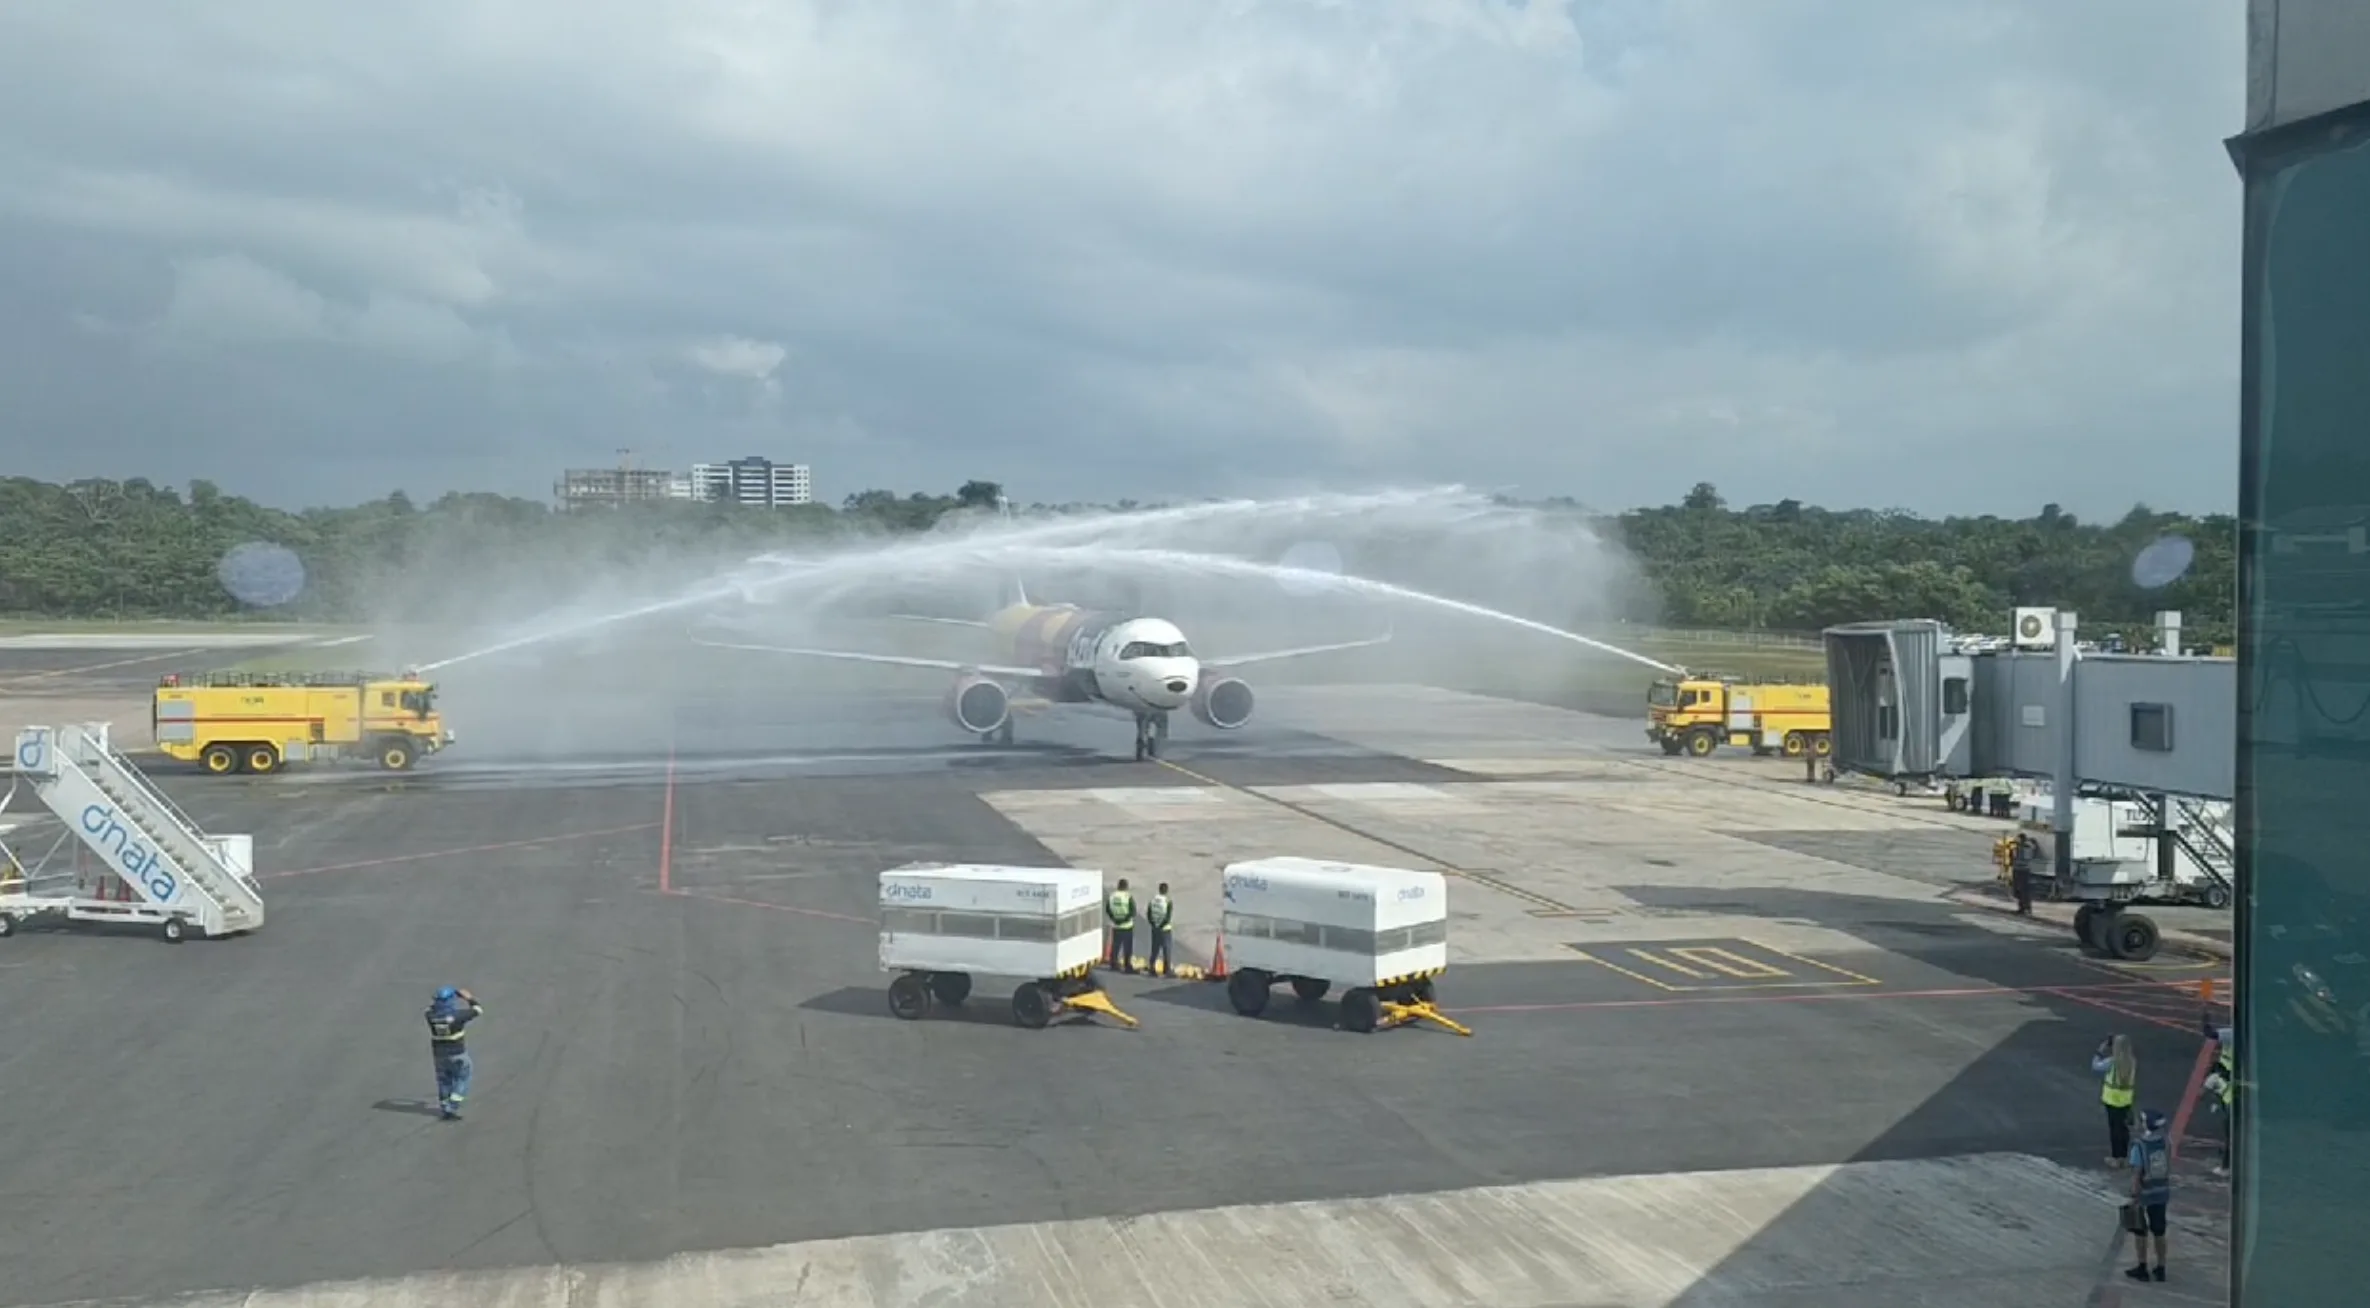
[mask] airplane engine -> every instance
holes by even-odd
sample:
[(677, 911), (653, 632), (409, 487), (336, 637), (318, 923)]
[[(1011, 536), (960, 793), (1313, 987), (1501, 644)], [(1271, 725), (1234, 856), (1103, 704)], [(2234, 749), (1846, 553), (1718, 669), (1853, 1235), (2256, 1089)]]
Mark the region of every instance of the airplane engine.
[(1203, 724), (1221, 730), (1233, 730), (1243, 727), (1251, 719), (1256, 697), (1246, 682), (1231, 677), (1205, 677), (1196, 689), (1191, 702), (1191, 713)]
[(945, 702), (945, 712), (958, 728), (976, 735), (984, 735), (997, 731), (1009, 719), (1009, 695), (1005, 688), (993, 679), (975, 674), (966, 674), (958, 679), (950, 689)]

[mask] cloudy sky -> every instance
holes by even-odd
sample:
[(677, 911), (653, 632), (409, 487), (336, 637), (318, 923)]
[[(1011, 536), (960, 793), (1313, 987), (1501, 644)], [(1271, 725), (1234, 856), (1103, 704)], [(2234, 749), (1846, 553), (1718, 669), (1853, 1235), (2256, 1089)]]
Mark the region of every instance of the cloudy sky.
[(1953, 511), (2229, 507), (2235, 496), (2237, 180), (2220, 146), (2243, 112), (2243, 6), (2214, 0), (676, 0), (14, 1), (0, 24), (0, 473), (213, 480), (284, 505), (482, 488), (545, 497), (560, 467), (635, 457), (657, 467), (753, 452), (812, 463), (821, 495), (999, 479), (1023, 499), (1117, 498), (1454, 481), (1612, 506), (1668, 501), (1708, 479), (1738, 503), (1782, 498)]

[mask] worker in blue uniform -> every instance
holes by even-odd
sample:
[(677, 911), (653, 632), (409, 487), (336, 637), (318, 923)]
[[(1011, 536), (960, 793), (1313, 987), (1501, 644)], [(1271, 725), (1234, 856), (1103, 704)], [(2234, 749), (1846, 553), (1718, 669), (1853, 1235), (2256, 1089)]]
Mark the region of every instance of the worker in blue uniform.
[(448, 986), (439, 989), (424, 1015), (430, 1032), (437, 1085), (440, 1114), (445, 1120), (459, 1120), (474, 1069), (466, 1043), (467, 1027), (485, 1011), (468, 989)]

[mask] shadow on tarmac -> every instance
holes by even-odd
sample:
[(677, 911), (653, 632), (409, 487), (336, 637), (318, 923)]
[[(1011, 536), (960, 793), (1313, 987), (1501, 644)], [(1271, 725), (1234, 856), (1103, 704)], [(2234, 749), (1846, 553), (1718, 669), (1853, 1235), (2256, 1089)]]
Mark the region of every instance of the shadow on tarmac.
[(1169, 1006), (1220, 1015), (1235, 1021), (1258, 1021), (1308, 1029), (1338, 1030), (1340, 1026), (1337, 994), (1313, 1003), (1299, 999), (1288, 987), (1277, 987), (1266, 1009), (1256, 1018), (1246, 1018), (1234, 1011), (1224, 983), (1188, 982), (1126, 995), (1130, 1002), (1142, 1000)]
[[(2095, 1122), (2097, 1146), (2080, 1157), (2039, 1147), (2028, 1152), (2098, 1176), (2101, 1198), (2094, 1232), (2099, 1271), (2116, 1280), (2122, 1260), (2106, 1261), (2119, 1229), (2113, 1193), (2127, 1178), (2103, 1168), (2108, 1143), (2097, 1083), (2088, 1061), (2098, 1042), (2116, 1033), (2130, 1035), (2141, 1066), (2138, 1108), (2175, 1113), (2204, 1038), (2205, 1007), (2193, 994), (2183, 1003), (2175, 991), (2208, 971), (2168, 975), (2162, 995), (2086, 989), (2115, 984), (2102, 963), (2097, 977), (2052, 984), (2047, 978), (2075, 973), (2083, 966), (2042, 940), (1989, 934), (1971, 940), (1961, 908), (1809, 891), (1758, 891), (1750, 904), (1670, 887), (1623, 887), (1619, 892), (1655, 909), (1703, 910), (1820, 924), (1974, 985), (2014, 990), (2034, 1007), (2034, 1018), (1974, 1059), (1947, 1085), (1847, 1161), (1856, 1162), (1933, 1157), (1937, 1142), (1967, 1136), (1972, 1152), (1994, 1150), (2001, 1125), (2012, 1117), (1990, 1094), (2000, 1086), (2050, 1079), (2063, 1084), (2062, 1113), (2068, 1124)], [(1766, 1289), (1800, 1279), (1790, 1271), (1843, 1225), (1866, 1222), (1866, 1210), (1821, 1184), (1672, 1301), (1672, 1308), (1731, 1308), (1743, 1293), (1753, 1302), (1793, 1302)], [(1902, 1286), (1870, 1282), (1866, 1304), (1924, 1302)], [(2174, 1280), (2180, 1279), (2182, 1253), (2177, 1238), (2171, 1251)], [(1983, 1294), (1984, 1280), (1976, 1272), (1962, 1288)], [(1838, 1076), (1882, 1074), (1838, 1067)]]
[(436, 1118), (442, 1117), (440, 1109), (434, 1101), (413, 1099), (382, 1099), (371, 1104), (373, 1110), (397, 1114)]

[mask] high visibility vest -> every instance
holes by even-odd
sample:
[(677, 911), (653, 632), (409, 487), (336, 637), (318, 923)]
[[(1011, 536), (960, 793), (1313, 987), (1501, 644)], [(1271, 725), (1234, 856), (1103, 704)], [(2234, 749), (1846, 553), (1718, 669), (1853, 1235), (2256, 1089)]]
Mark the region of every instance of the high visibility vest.
[(1124, 891), (1114, 891), (1109, 897), (1107, 909), (1114, 928), (1129, 929), (1133, 927), (1134, 905), (1132, 893)]
[(1156, 894), (1148, 904), (1148, 922), (1157, 931), (1168, 931), (1173, 915), (1173, 906), (1168, 896)]
[(2234, 1056), (2228, 1049), (2223, 1049), (2217, 1057), (2217, 1067), (2221, 1074), (2222, 1082), (2219, 1091), (2220, 1102), (2226, 1107), (2232, 1104), (2235, 1095), (2237, 1081)]
[(2101, 1100), (2107, 1107), (2128, 1108), (2134, 1103), (2136, 1096), (2135, 1086), (2128, 1084), (2118, 1084), (2114, 1071), (2110, 1065), (2103, 1083)]

